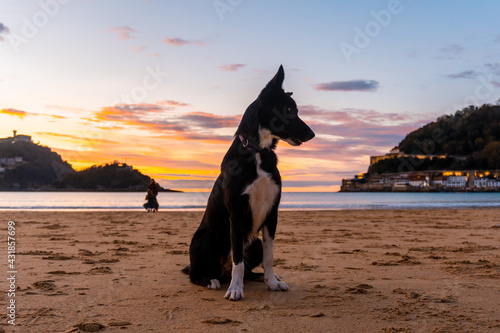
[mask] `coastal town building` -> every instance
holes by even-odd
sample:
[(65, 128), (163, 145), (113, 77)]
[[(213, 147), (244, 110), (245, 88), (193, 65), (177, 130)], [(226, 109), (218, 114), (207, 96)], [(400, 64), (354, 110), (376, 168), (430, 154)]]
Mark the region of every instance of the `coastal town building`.
[(500, 191), (500, 170), (480, 171), (459, 171), (432, 170), (409, 173), (388, 173), (376, 175), (360, 174), (351, 179), (342, 179), (341, 192), (364, 191), (396, 191), (407, 192), (430, 191)]
[(13, 135), (12, 137), (2, 138), (0, 139), (0, 143), (4, 143), (7, 142), (11, 143), (24, 141), (27, 142), (32, 142), (32, 140), (31, 136), (21, 134), (17, 134), (17, 130), (13, 130)]
[[(361, 173), (355, 176), (351, 179), (342, 179), (341, 192), (362, 191), (400, 191), (404, 192), (435, 191), (500, 191), (500, 170), (468, 170), (464, 171), (436, 170), (418, 171), (406, 170), (403, 168), (401, 172), (385, 173)], [(389, 153), (381, 156), (370, 156), (370, 168), (378, 162), (389, 159), (412, 159), (416, 161), (421, 160), (438, 159), (452, 159), (459, 162), (464, 162), (467, 158), (463, 156), (441, 155), (429, 155), (407, 154), (400, 152), (399, 147), (394, 147)]]
[[(2, 178), (7, 170), (11, 170), (24, 163), (23, 157), (19, 156), (11, 157), (0, 156), (0, 178)], [(32, 142), (31, 136), (19, 134), (18, 135), (16, 130), (13, 131), (13, 136), (5, 138), (0, 138), (0, 143), (8, 143), (23, 142), (21, 141), (28, 142)]]
[(23, 158), (21, 157), (16, 157), (10, 158), (0, 157), (0, 178), (3, 178), (4, 175), (7, 170), (11, 170), (16, 168), (18, 166), (23, 164)]
[(465, 188), (468, 180), (467, 176), (449, 176), (443, 184), (446, 187), (452, 187), (461, 188)]
[(410, 175), (409, 178), (409, 185), (415, 187), (420, 187), (418, 188), (430, 186), (429, 185), (429, 178), (423, 175)]

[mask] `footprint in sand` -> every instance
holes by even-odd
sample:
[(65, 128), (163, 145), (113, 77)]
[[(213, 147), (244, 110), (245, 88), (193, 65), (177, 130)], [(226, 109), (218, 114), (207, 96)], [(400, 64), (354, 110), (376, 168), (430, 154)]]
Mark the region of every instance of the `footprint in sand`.
[(97, 267), (88, 271), (87, 274), (92, 274), (90, 275), (97, 274), (111, 274), (112, 272), (111, 268), (109, 267)]
[(31, 325), (41, 317), (47, 316), (48, 314), (52, 309), (43, 307), (35, 312), (34, 314), (28, 315), (28, 318), (26, 322), (27, 325)]
[(366, 284), (361, 284), (355, 287), (347, 288), (345, 292), (347, 293), (354, 294), (367, 294), (369, 290), (374, 288), (373, 286)]
[(39, 281), (32, 284), (33, 287), (40, 290), (45, 291), (53, 290), (56, 288), (55, 281), (53, 280), (48, 280), (44, 281)]
[(105, 326), (101, 324), (97, 323), (79, 323), (81, 324), (74, 325), (74, 327), (84, 332), (97, 332), (105, 328)]
[(60, 270), (56, 271), (51, 271), (46, 274), (53, 275), (78, 275), (82, 273), (78, 272), (67, 272), (63, 270)]
[(218, 317), (214, 317), (214, 318), (203, 320), (202, 323), (214, 325), (228, 325), (226, 324), (238, 325), (242, 323), (242, 322), (239, 321), (226, 318)]
[(62, 260), (60, 261), (66, 260), (70, 260), (75, 258), (72, 256), (66, 256), (62, 254), (54, 254), (46, 257), (42, 257), (43, 260)]
[(401, 260), (395, 261), (385, 261), (377, 262), (379, 261), (372, 262), (372, 265), (377, 266), (393, 266), (404, 265), (408, 265), (412, 266), (413, 265), (417, 265), (421, 264), (421, 262), (414, 258), (407, 255), (403, 255)]

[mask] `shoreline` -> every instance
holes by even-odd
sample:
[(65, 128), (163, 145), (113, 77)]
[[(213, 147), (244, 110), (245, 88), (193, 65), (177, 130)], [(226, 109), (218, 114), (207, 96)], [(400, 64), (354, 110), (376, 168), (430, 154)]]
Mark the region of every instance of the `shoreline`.
[[(81, 192), (86, 193), (145, 193), (147, 190), (134, 190), (126, 189), (122, 190), (116, 189), (107, 189), (99, 190), (91, 189), (93, 190), (87, 189), (18, 189), (20, 190), (14, 189), (0, 189), (0, 192), (30, 192), (45, 193), (43, 192), (52, 193), (56, 192), (69, 193), (77, 193)], [(159, 189), (159, 193), (186, 193), (185, 191), (168, 189), (160, 190)]]
[[(227, 283), (219, 290), (211, 290), (191, 284), (181, 270), (189, 261), (188, 249), (191, 237), (201, 220), (203, 211), (187, 211), (150, 213), (140, 212), (3, 212), (4, 221), (15, 220), (17, 277), (16, 282), (16, 328), (21, 332), (79, 332), (75, 325), (101, 325), (103, 332), (118, 332), (127, 329), (136, 332), (182, 331), (189, 332), (248, 331), (375, 332), (395, 332), (460, 331), (491, 332), (500, 329), (500, 314), (498, 310), (500, 271), (500, 227), (500, 209), (482, 209), (402, 210), (280, 211), (274, 254), (275, 272), (291, 287), (289, 292), (270, 292), (262, 282), (245, 281), (245, 300), (234, 302), (223, 299)], [(0, 314), (5, 331), (10, 330), (4, 308)], [(2, 302), (8, 301), (7, 293), (3, 293)]]
[[(152, 214), (161, 213), (204, 212), (207, 207), (199, 208), (160, 208), (158, 212), (152, 212), (148, 213), (144, 208), (132, 208), (128, 209), (120, 208), (112, 209), (114, 208), (36, 208), (32, 209), (20, 208), (0, 208), (0, 213), (48, 213), (52, 212), (73, 213), (143, 213)], [(296, 212), (308, 212), (312, 213), (316, 212), (320, 213), (341, 212), (358, 212), (356, 211), (366, 212), (375, 211), (373, 212), (392, 211), (403, 211), (407, 212), (412, 211), (431, 211), (435, 210), (439, 211), (448, 210), (500, 210), (500, 207), (496, 206), (475, 206), (437, 207), (418, 206), (416, 207), (401, 207), (397, 208), (391, 207), (382, 207), (378, 208), (374, 207), (352, 208), (310, 208), (306, 207), (288, 208), (280, 208), (279, 213)]]
[[(467, 209), (500, 208), (500, 193), (408, 193), (404, 194), (386, 193), (351, 193), (347, 194), (335, 192), (303, 193), (294, 193), (286, 192), (282, 194), (280, 211), (305, 211), (326, 210), (330, 211), (347, 210), (436, 209)], [(28, 192), (0, 192), (0, 210), (21, 212), (26, 211), (83, 211), (87, 212), (98, 211), (121, 212), (119, 211), (136, 212), (143, 212), (144, 194), (136, 192), (120, 193), (114, 193), (76, 192), (72, 193)], [(158, 197), (160, 211), (202, 211), (206, 208), (209, 192), (183, 193), (162, 193)]]

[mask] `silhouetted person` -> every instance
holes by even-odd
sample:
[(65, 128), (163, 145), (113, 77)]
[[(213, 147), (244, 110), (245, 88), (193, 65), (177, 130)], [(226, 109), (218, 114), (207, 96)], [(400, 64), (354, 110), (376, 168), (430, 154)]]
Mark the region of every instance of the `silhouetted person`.
[(148, 202), (143, 205), (147, 212), (153, 211), (154, 212), (158, 211), (159, 205), (157, 201), (156, 197), (151, 190), (148, 189), (148, 190), (147, 194), (145, 198), (147, 201)]
[(151, 190), (152, 194), (156, 197), (158, 193), (159, 190), (158, 185), (155, 181), (154, 179), (151, 179), (150, 183), (148, 187), (148, 191)]
[(158, 211), (159, 205), (157, 200), (157, 196), (159, 189), (158, 185), (157, 184), (154, 179), (151, 179), (149, 186), (148, 186), (146, 198), (145, 198), (148, 202), (143, 205), (144, 207), (148, 212), (152, 210), (153, 212)]

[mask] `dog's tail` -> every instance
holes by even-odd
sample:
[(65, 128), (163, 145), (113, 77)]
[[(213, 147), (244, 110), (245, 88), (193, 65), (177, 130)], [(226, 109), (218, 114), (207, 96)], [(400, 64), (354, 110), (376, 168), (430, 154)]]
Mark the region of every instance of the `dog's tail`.
[(181, 272), (187, 275), (189, 275), (190, 269), (190, 265), (189, 263), (186, 267), (181, 270)]

